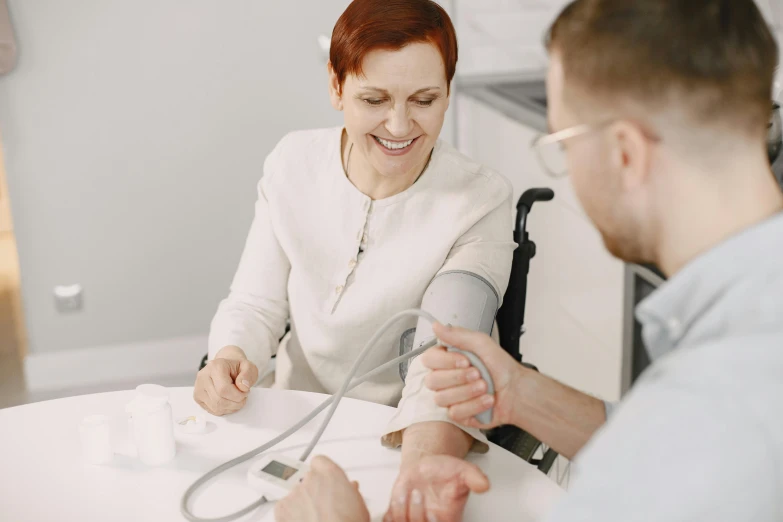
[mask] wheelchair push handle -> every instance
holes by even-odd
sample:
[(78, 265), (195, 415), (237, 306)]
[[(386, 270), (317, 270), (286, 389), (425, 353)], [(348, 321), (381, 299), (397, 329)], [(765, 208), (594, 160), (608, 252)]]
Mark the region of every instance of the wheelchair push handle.
[(538, 201), (542, 202), (552, 200), (554, 197), (554, 193), (552, 189), (546, 188), (533, 188), (525, 191), (519, 200), (517, 206), (518, 211), (524, 206), (528, 212), (532, 209), (533, 204)]
[[(517, 219), (516, 228), (514, 232), (514, 240), (518, 243), (527, 242), (526, 221), (527, 217), (531, 210), (533, 205), (536, 201), (543, 202), (552, 200), (555, 194), (553, 190), (548, 188), (533, 188), (525, 191), (517, 203)], [(534, 249), (529, 257), (532, 258), (535, 254)]]

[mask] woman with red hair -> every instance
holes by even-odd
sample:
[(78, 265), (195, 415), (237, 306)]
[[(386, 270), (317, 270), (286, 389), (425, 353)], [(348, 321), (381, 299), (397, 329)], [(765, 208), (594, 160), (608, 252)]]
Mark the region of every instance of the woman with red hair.
[[(339, 19), (332, 33), (329, 69), (331, 104), (345, 115), (343, 127), (294, 132), (284, 137), (267, 157), (258, 190), (255, 217), (228, 297), (222, 301), (211, 325), (208, 365), (197, 376), (194, 397), (207, 411), (220, 415), (239, 410), (274, 352), (278, 353), (273, 387), (333, 394), (338, 390), (357, 355), (381, 323), (400, 310), (420, 307), (425, 291), (433, 279), (444, 272), (466, 271), (484, 278), (501, 297), (508, 282), (513, 250), (511, 188), (505, 178), (474, 162), (438, 139), (444, 122), (457, 61), (457, 42), (453, 26), (445, 11), (432, 0), (354, 0)], [(399, 407), (381, 442), (390, 447), (402, 446), (402, 466), (389, 516), (419, 509), (444, 522), (459, 519), (469, 491), (484, 489), (486, 480), (475, 467), (447, 470), (431, 465), (429, 470), (451, 473), (446, 481), (422, 472), (426, 455), (466, 455), (469, 450), (487, 451), (486, 439), (480, 431), (457, 426), (434, 401), (432, 393), (422, 384), (427, 371), (414, 360), (404, 381), (396, 369), (380, 375), (353, 390), (353, 397)], [(413, 319), (385, 337), (368, 358), (367, 369), (396, 358), (416, 324)], [(281, 504), (278, 520), (310, 520), (300, 510), (306, 503)], [(291, 329), (280, 343), (288, 319)]]

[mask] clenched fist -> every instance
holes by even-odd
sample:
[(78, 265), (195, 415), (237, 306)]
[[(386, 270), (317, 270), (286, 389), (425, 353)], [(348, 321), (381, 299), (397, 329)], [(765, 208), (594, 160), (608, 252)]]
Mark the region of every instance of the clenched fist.
[(194, 388), (194, 400), (211, 414), (220, 416), (238, 411), (245, 405), (250, 389), (258, 379), (258, 368), (246, 358), (245, 354), (240, 348), (233, 346), (228, 346), (221, 349), (213, 360), (209, 361), (205, 367), (198, 372)]

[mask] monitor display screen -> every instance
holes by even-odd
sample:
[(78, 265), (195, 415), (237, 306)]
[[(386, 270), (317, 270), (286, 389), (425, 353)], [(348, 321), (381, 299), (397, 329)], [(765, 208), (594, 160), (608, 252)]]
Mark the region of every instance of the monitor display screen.
[(275, 477), (279, 478), (283, 480), (287, 480), (297, 472), (297, 469), (274, 460), (271, 460), (262, 470), (262, 471)]

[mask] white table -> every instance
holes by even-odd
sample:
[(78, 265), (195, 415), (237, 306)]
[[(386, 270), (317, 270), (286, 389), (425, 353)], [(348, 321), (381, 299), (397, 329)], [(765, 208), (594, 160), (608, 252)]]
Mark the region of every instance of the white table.
[[(177, 435), (177, 457), (164, 467), (148, 468), (133, 457), (134, 450), (129, 441), (124, 406), (135, 394), (131, 391), (79, 396), (0, 410), (0, 520), (17, 522), (72, 521), (184, 521), (178, 509), (183, 491), (200, 475), (233, 457), (257, 447), (296, 422), (326, 397), (318, 394), (254, 388), (243, 411), (224, 417), (208, 416), (208, 433), (200, 435)], [(358, 400), (344, 399), (314, 453), (327, 455), (343, 467), (352, 480), (358, 480), (374, 520), (384, 514), (399, 466), (399, 452), (381, 447), (379, 436), (393, 412), (392, 408)], [(537, 520), (549, 511), (563, 490), (534, 467), (495, 445), (488, 454), (470, 457), (488, 474), (492, 484), (490, 492), (470, 498), (464, 521), (522, 522)], [(198, 516), (219, 516), (245, 506), (258, 496), (246, 483), (247, 463), (227, 472), (200, 493), (193, 506)], [(104, 414), (112, 417), (112, 440), (116, 454), (111, 464), (100, 466), (86, 464), (81, 457), (78, 423), (89, 414)], [(175, 418), (204, 413), (192, 398), (192, 388), (172, 388), (171, 401)], [(322, 415), (274, 449), (298, 457), (318, 425)], [(273, 521), (271, 505), (248, 515), (242, 520)]]

